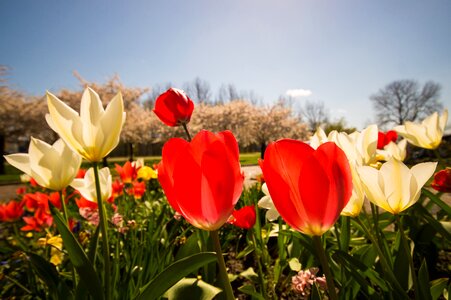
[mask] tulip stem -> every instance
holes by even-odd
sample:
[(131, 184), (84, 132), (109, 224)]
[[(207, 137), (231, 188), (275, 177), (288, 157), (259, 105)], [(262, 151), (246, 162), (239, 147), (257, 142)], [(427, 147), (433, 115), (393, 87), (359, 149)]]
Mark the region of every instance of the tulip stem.
[(403, 298), (408, 299), (408, 297), (398, 281), (391, 268), (384, 254), (379, 246), (377, 239), (375, 237), (362, 222), (359, 217), (358, 217), (354, 219), (357, 223), (362, 228), (364, 232), (370, 240), (375, 248), (379, 256), (379, 259), (382, 265), (382, 268), (385, 274), (390, 278), (391, 282), (394, 286), (398, 292), (399, 294), (403, 296)]
[(105, 210), (101, 194), (100, 181), (98, 170), (98, 163), (94, 161), (93, 166), (95, 178), (95, 182), (97, 199), (99, 214), (100, 223), (99, 225), (101, 229), (102, 239), (103, 256), (104, 262), (104, 290), (106, 295), (106, 299), (109, 300), (110, 298), (110, 258), (108, 238), (107, 227), (107, 219)]
[(320, 263), (323, 269), (323, 272), (326, 278), (328, 292), (331, 300), (338, 300), (338, 296), (336, 292), (335, 287), (334, 280), (331, 271), (329, 267), (328, 260), (324, 249), (322, 245), (321, 236), (314, 236), (312, 237), (315, 248), (316, 248)]
[(408, 243), (407, 238), (404, 231), (401, 219), (399, 215), (395, 215), (398, 227), (400, 232), (401, 238), (401, 242), (402, 242), (409, 262), (411, 273), (412, 278), (415, 297), (415, 299), (421, 299), (419, 292), (417, 277), (415, 272), (413, 260)]
[(446, 162), (444, 160), (440, 154), (440, 153), (437, 148), (435, 149), (433, 149), (433, 151), (439, 163), (440, 164), (444, 166), (445, 167), (447, 166)]
[[(69, 219), (66, 205), (64, 191), (59, 191), (62, 209), (63, 209), (63, 214), (69, 231), (72, 231), (69, 224)], [(73, 286), (75, 287), (78, 285), (77, 280), (75, 269), (75, 268), (72, 264), (72, 269), (71, 271), (73, 279)]]
[(61, 204), (63, 210), (63, 214), (67, 225), (70, 231), (72, 229), (70, 228), (69, 227), (69, 221), (65, 199), (64, 193), (62, 190), (60, 191), (59, 192)]
[(232, 289), (228, 276), (224, 259), (222, 253), (218, 230), (214, 230), (216, 231), (210, 231), (210, 235), (212, 239), (213, 243), (214, 249), (216, 253), (219, 269), (219, 273), (220, 279), (222, 283), (226, 297), (227, 300), (234, 300), (233, 290)]
[(189, 142), (191, 142), (192, 139), (188, 129), (186, 123), (182, 123), (182, 127), (183, 127), (186, 134)]

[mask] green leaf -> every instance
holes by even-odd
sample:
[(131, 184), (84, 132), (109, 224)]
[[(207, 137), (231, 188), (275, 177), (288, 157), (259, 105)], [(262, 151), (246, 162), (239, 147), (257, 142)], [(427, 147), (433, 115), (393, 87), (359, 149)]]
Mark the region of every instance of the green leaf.
[(403, 244), (401, 240), (401, 234), (399, 231), (394, 242), (395, 246), (396, 255), (393, 270), (395, 270), (398, 281), (404, 290), (409, 290), (412, 284), (411, 274), (409, 264), (408, 258), (406, 254), (411, 249), (405, 249)]
[(196, 234), (192, 234), (180, 248), (177, 253), (175, 259), (178, 260), (192, 255), (200, 252), (201, 250), (199, 246), (198, 240), (199, 240), (197, 235)]
[(203, 281), (193, 278), (184, 278), (177, 283), (169, 289), (164, 296), (172, 300), (211, 300), (217, 295), (222, 292), (222, 290)]
[(421, 297), (421, 299), (426, 300), (432, 300), (432, 298), (430, 292), (430, 288), (428, 271), (427, 264), (425, 259), (423, 259), (423, 260), (418, 273), (418, 279), (419, 293)]
[(50, 293), (51, 297), (55, 299), (73, 299), (73, 295), (64, 281), (60, 277), (57, 271), (55, 266), (40, 256), (30, 252), (27, 252), (28, 257), (29, 256), (31, 264), (38, 275), (46, 284)]
[(252, 267), (249, 267), (248, 269), (240, 273), (240, 276), (242, 276), (249, 280), (254, 280), (252, 279), (258, 278), (258, 274), (254, 271)]
[(433, 300), (434, 300), (438, 299), (443, 292), (443, 291), (447, 286), (448, 280), (450, 279), (446, 278), (440, 278), (430, 282), (431, 285), (430, 290), (431, 295)]
[(341, 219), (341, 228), (340, 245), (340, 249), (344, 251), (347, 251), (349, 247), (350, 239), (350, 217), (346, 216), (343, 216)]
[(241, 252), (237, 254), (236, 258), (239, 259), (244, 257), (248, 255), (254, 251), (255, 249), (253, 243), (249, 243)]
[(67, 226), (61, 215), (54, 206), (49, 203), (52, 214), (58, 230), (62, 237), (64, 246), (68, 253), (70, 260), (80, 276), (80, 282), (83, 282), (90, 294), (96, 299), (104, 299), (103, 292), (102, 294), (103, 289), (98, 278), (93, 266), (86, 255), (83, 249), (77, 240)]
[(444, 202), (437, 196), (435, 195), (430, 191), (425, 188), (422, 188), (422, 193), (426, 195), (429, 199), (442, 209), (449, 215), (451, 215), (451, 207)]
[(259, 300), (264, 300), (266, 299), (255, 290), (254, 286), (250, 285), (244, 285), (240, 287), (239, 286), (238, 290), (243, 293), (247, 295), (251, 296), (256, 299)]
[(216, 253), (212, 252), (202, 252), (177, 261), (170, 265), (143, 287), (140, 290), (140, 294), (134, 299), (145, 300), (151, 300), (156, 299), (163, 295), (167, 290), (181, 279), (191, 273), (195, 271), (204, 265), (216, 260)]

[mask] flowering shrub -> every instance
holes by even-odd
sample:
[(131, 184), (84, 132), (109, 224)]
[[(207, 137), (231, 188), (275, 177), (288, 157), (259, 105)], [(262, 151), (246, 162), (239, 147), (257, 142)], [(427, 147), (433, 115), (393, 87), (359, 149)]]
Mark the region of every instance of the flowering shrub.
[[(283, 139), (270, 143), (260, 164), (263, 174), (255, 185), (243, 189), (244, 176), (239, 162), (238, 143), (232, 131), (216, 133), (198, 129), (192, 140), (188, 125), (193, 111), (188, 97), (180, 92), (163, 95), (163, 108), (155, 108), (168, 126), (182, 126), (188, 139), (171, 139), (164, 145), (162, 160), (156, 167), (142, 161), (126, 162), (111, 168), (99, 168), (98, 162), (116, 146), (125, 117), (121, 96), (117, 94), (105, 110), (98, 95), (90, 88), (83, 93), (79, 114), (52, 95), (48, 95), (49, 115), (46, 121), (62, 138), (52, 145), (32, 138), (28, 154), (7, 155), (8, 161), (27, 174), (30, 182), (18, 190), (17, 197), (0, 205), (0, 298), (45, 299), (186, 299), (186, 295), (198, 295), (202, 299), (224, 298), (281, 299), (353, 299), (357, 298), (394, 299), (437, 299), (448, 294), (450, 237), (449, 226), (451, 209), (440, 197), (449, 192), (450, 172), (446, 165), (429, 162), (405, 166), (406, 142), (435, 149), (440, 142), (448, 113), (434, 114), (420, 124), (394, 128), (405, 139), (397, 143), (393, 133), (382, 135), (374, 124), (354, 133), (331, 132), (328, 136), (319, 129), (308, 144), (297, 140)], [(90, 163), (89, 168), (80, 170), (81, 156)], [(427, 141), (421, 128), (435, 134)]]

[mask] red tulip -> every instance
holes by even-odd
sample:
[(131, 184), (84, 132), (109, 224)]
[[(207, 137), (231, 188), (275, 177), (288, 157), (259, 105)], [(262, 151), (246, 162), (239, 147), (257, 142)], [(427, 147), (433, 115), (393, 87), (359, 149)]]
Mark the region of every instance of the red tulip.
[(352, 193), (352, 178), (348, 160), (344, 152), (332, 142), (328, 142), (321, 145), (315, 150), (307, 144), (299, 141), (288, 139), (283, 139), (268, 145), (263, 159), (260, 163), (271, 197), (277, 210), (285, 221), (293, 228), (306, 234), (320, 236), (333, 225), (348, 202)]
[(238, 210), (233, 211), (233, 215), (229, 218), (228, 223), (243, 229), (249, 229), (253, 227), (256, 221), (256, 215), (255, 206), (251, 205), (249, 206), (245, 206)]
[(0, 221), (7, 222), (12, 222), (17, 220), (23, 215), (24, 211), (23, 209), (24, 203), (23, 201), (20, 202), (12, 200), (7, 203), (1, 204), (0, 205)]
[(112, 184), (112, 197), (115, 198), (123, 194), (124, 184), (125, 183), (118, 181), (120, 180), (115, 180)]
[(198, 228), (211, 231), (219, 229), (230, 217), (242, 191), (244, 176), (241, 171), (239, 160), (239, 153), (237, 141), (231, 132), (226, 131), (216, 134), (203, 130), (195, 136), (191, 142), (178, 138), (171, 139), (163, 146), (162, 159), (158, 167), (158, 179), (172, 207), (194, 226)]
[(385, 146), (391, 142), (396, 142), (396, 141), (398, 137), (397, 132), (393, 130), (390, 130), (385, 133), (380, 131), (378, 133), (377, 149), (379, 149), (383, 150)]
[(130, 194), (133, 194), (135, 199), (141, 199), (144, 194), (146, 190), (146, 186), (144, 181), (138, 182), (140, 181), (137, 181), (133, 182), (133, 187), (130, 192)]
[(154, 112), (162, 122), (171, 127), (178, 126), (183, 124), (187, 124), (190, 120), (194, 107), (193, 101), (187, 96), (183, 90), (178, 89), (174, 88), (171, 88), (159, 96), (156, 100)]
[(135, 179), (137, 178), (137, 172), (139, 168), (140, 167), (136, 167), (136, 165), (131, 163), (132, 162), (128, 161), (122, 166), (115, 164), (115, 168), (121, 179), (123, 183), (130, 183)]
[(442, 192), (447, 192), (447, 193), (451, 192), (451, 168), (447, 168), (438, 172), (434, 175), (434, 179), (430, 186), (436, 190)]

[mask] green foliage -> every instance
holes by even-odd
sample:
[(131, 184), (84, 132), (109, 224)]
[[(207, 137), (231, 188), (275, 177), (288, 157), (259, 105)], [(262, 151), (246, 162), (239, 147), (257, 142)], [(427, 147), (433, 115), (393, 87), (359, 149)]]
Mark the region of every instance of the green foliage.
[[(126, 183), (121, 194), (114, 197), (114, 206), (106, 204), (109, 220), (108, 231), (112, 266), (110, 271), (112, 299), (156, 299), (164, 295), (174, 300), (188, 294), (197, 299), (221, 298), (214, 254), (207, 234), (192, 227), (186, 221), (174, 219), (174, 212), (167, 202), (157, 181), (152, 180), (144, 183), (147, 190), (141, 198), (133, 196), (133, 184)], [(75, 221), (77, 230), (69, 229), (59, 211), (52, 207), (55, 226), (46, 227), (46, 231), (30, 233), (18, 230), (25, 224), (20, 220), (9, 223), (0, 223), (0, 255), (1, 263), (0, 298), (45, 299), (82, 299), (103, 297), (104, 265), (98, 227), (81, 217), (73, 198), (79, 197), (69, 189), (67, 193), (69, 217)], [(341, 217), (333, 228), (324, 234), (323, 241), (340, 299), (406, 299), (414, 296), (413, 286), (410, 282), (409, 265), (404, 246), (393, 216), (372, 206), (371, 211), (356, 218)], [(292, 230), (280, 219), (269, 223), (265, 218), (265, 211), (256, 206), (262, 195), (260, 182), (244, 191), (236, 208), (254, 204), (257, 208), (257, 220), (253, 228), (246, 230), (226, 224), (220, 231), (222, 247), (235, 295), (255, 299), (294, 299), (300, 296), (292, 287), (292, 277), (301, 272), (320, 265), (310, 237)], [(425, 188), (418, 203), (402, 214), (403, 225), (410, 247), (418, 280), (418, 291), (423, 299), (438, 299), (448, 289), (449, 281), (446, 267), (450, 263), (443, 254), (450, 249), (450, 234), (442, 221), (449, 221), (449, 206), (438, 197)], [(50, 263), (52, 245), (43, 246), (37, 241), (48, 233), (52, 236), (62, 235), (64, 242), (62, 263), (56, 266)], [(307, 289), (311, 299), (321, 299), (328, 293), (317, 283)], [(38, 187), (28, 187), (27, 193), (50, 193)], [(111, 218), (116, 212), (123, 217), (121, 224), (114, 224)], [(320, 278), (324, 271), (320, 268), (316, 276)], [(71, 274), (74, 266), (76, 277)]]

